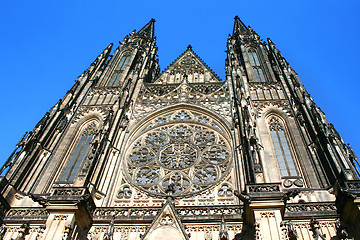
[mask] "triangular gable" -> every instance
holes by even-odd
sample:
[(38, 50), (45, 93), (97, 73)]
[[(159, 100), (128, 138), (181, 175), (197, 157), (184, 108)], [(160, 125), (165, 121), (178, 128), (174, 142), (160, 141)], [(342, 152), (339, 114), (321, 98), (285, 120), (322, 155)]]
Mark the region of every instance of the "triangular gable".
[(184, 227), (181, 222), (176, 212), (173, 204), (169, 198), (163, 206), (161, 210), (156, 217), (144, 235), (141, 236), (141, 240), (189, 240), (189, 236), (186, 233)]
[(193, 48), (189, 45), (186, 51), (175, 60), (170, 66), (166, 68), (160, 76), (154, 83), (180, 83), (185, 80), (190, 83), (200, 83), (217, 82), (222, 81), (202, 60), (192, 49)]

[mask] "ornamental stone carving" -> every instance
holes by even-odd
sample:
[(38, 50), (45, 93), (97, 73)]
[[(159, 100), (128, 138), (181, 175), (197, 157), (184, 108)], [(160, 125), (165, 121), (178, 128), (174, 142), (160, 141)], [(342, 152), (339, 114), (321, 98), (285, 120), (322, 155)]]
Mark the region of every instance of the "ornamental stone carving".
[(139, 189), (156, 196), (164, 196), (170, 194), (174, 196), (197, 194), (215, 185), (225, 178), (229, 173), (232, 165), (231, 150), (230, 144), (226, 138), (225, 131), (220, 124), (206, 116), (190, 111), (183, 110), (161, 116), (150, 122), (144, 127), (142, 132), (134, 139), (128, 150), (124, 163), (125, 174), (130, 182)]

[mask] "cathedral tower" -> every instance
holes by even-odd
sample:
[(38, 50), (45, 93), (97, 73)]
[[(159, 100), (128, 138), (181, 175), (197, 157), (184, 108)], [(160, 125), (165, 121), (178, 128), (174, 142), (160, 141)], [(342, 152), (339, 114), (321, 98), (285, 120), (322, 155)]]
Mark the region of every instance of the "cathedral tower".
[(32, 131), (24, 135), (2, 169), (0, 204), (1, 229), (0, 234), (3, 239), (100, 239), (154, 240), (159, 239), (193, 240), (270, 239), (329, 239), (360, 238), (359, 196), (360, 192), (359, 174), (356, 169), (357, 159), (351, 148), (342, 139), (307, 92), (295, 73), (272, 41), (262, 42), (256, 32), (235, 17), (234, 31), (227, 40), (226, 79), (222, 81), (189, 46), (173, 63), (160, 73), (153, 19), (139, 31), (134, 31), (124, 39), (112, 54), (112, 43), (101, 53), (84, 73), (79, 76), (74, 85), (66, 94), (43, 118)]

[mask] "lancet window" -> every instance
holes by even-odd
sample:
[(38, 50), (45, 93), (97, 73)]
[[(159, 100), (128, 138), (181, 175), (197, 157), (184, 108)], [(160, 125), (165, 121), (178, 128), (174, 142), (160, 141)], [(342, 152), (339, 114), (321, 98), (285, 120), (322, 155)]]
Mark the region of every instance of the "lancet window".
[(60, 181), (69, 182), (73, 182), (84, 160), (88, 154), (90, 147), (92, 141), (95, 135), (96, 131), (96, 126), (95, 122), (91, 122), (93, 123), (88, 124), (81, 134), (80, 138), (79, 138), (77, 143), (69, 158), (69, 160), (60, 179)]
[(249, 49), (248, 52), (250, 60), (250, 63), (253, 69), (253, 70), (255, 77), (255, 81), (258, 82), (264, 82), (266, 81), (265, 78), (258, 56), (255, 49)]
[(119, 84), (119, 81), (123, 71), (127, 65), (130, 59), (131, 55), (129, 52), (127, 52), (123, 54), (118, 64), (117, 68), (116, 68), (112, 78), (110, 81), (109, 86), (115, 86)]
[(269, 125), (271, 137), (274, 145), (274, 147), (279, 164), (280, 170), (283, 177), (293, 176), (297, 176), (298, 175), (296, 169), (294, 161), (289, 144), (288, 140), (286, 136), (284, 125), (282, 123), (279, 118), (273, 117), (269, 119)]

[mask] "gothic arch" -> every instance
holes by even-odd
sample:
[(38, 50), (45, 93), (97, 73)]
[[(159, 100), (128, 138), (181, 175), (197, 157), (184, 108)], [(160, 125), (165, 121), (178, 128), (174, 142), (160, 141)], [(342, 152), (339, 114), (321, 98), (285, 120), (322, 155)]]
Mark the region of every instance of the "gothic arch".
[(273, 155), (277, 160), (280, 171), (281, 177), (296, 177), (300, 176), (300, 170), (298, 165), (296, 149), (295, 149), (291, 135), (286, 118), (281, 111), (271, 110), (273, 111), (268, 111), (264, 117), (266, 124), (272, 143), (272, 147)]
[(132, 53), (131, 51), (124, 51), (119, 58), (118, 64), (116, 70), (123, 70), (125, 68), (131, 57)]
[(141, 121), (129, 129), (130, 134), (130, 138), (128, 139), (133, 139), (138, 133), (143, 131), (146, 125), (150, 122), (163, 115), (169, 114), (176, 111), (183, 110), (193, 111), (208, 117), (214, 120), (224, 132), (229, 139), (231, 139), (231, 125), (227, 120), (210, 110), (203, 107), (196, 105), (197, 106), (193, 105), (186, 104), (180, 103), (182, 104), (178, 104), (164, 108), (163, 108), (145, 116)]
[(268, 102), (264, 102), (263, 104), (256, 105), (257, 109), (257, 110), (256, 114), (258, 118), (264, 118), (264, 119), (271, 114), (275, 114), (280, 116), (283, 120), (284, 121), (288, 124), (288, 119), (293, 117), (292, 116), (289, 107), (281, 102), (277, 103)]
[(119, 82), (120, 78), (121, 79), (126, 68), (128, 66), (132, 56), (132, 52), (130, 50), (126, 50), (120, 55), (118, 60), (116, 63), (116, 68), (112, 71), (114, 71), (113, 76), (110, 78), (109, 79), (107, 85), (111, 87), (117, 86), (120, 85)]
[(252, 82), (267, 82), (269, 78), (268, 78), (266, 69), (263, 63), (263, 59), (262, 55), (259, 50), (255, 47), (251, 46), (247, 48), (247, 52), (254, 77), (256, 78), (251, 81)]
[[(65, 182), (73, 182), (78, 172), (83, 164), (84, 160), (88, 154), (92, 142), (101, 126), (103, 121), (102, 116), (97, 113), (93, 113), (80, 118), (77, 122), (72, 124), (70, 127), (66, 138), (71, 139), (65, 149), (61, 158), (57, 169), (60, 169), (56, 177), (56, 181)], [(68, 172), (68, 176), (65, 176), (67, 170)]]
[(101, 126), (108, 113), (108, 110), (105, 109), (100, 107), (85, 107), (87, 108), (80, 109), (79, 112), (74, 118), (70, 127), (71, 128), (75, 126), (77, 128), (87, 121), (92, 119), (96, 119), (99, 123)]
[(123, 159), (123, 170), (127, 180), (134, 187), (149, 194), (157, 196), (166, 196), (170, 190), (173, 196), (189, 196), (197, 194), (215, 186), (226, 179), (229, 175), (233, 166), (232, 145), (229, 130), (227, 124), (219, 117), (207, 110), (185, 104), (180, 104), (149, 115), (132, 129)]

